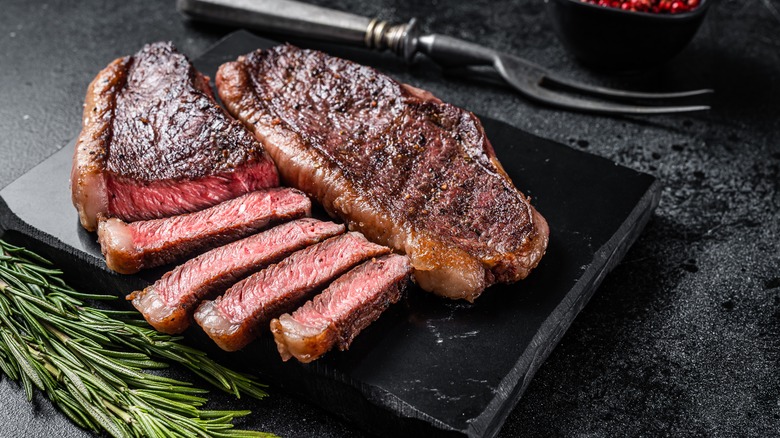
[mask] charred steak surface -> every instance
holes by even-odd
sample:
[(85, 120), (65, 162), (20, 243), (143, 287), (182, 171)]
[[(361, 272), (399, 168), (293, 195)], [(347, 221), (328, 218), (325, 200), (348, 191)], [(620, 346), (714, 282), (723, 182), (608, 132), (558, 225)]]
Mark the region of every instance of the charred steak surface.
[(79, 212), (81, 224), (91, 232), (96, 228), (98, 215), (118, 218), (128, 221), (156, 218), (198, 210), (253, 190), (278, 185), (278, 176), (274, 165), (259, 142), (238, 122), (234, 120), (216, 103), (206, 78), (198, 72), (184, 55), (177, 52), (172, 44), (160, 42), (147, 45), (135, 55), (117, 59), (97, 75), (89, 87), (85, 103), (82, 131), (77, 142), (71, 179), (73, 201)]
[(513, 282), (525, 277), (538, 263), (546, 248), (549, 231), (544, 219), (515, 187), (501, 166), (476, 115), (443, 102), (424, 91), (397, 82), (371, 68), (321, 53), (285, 45), (266, 50), (258, 50), (220, 67), (216, 80), (220, 96), (230, 112), (249, 126), (275, 160), (284, 181), (316, 197), (330, 213), (342, 217), (352, 229), (409, 255), (417, 281), (424, 289), (452, 298), (475, 299), (486, 287), (496, 282)]

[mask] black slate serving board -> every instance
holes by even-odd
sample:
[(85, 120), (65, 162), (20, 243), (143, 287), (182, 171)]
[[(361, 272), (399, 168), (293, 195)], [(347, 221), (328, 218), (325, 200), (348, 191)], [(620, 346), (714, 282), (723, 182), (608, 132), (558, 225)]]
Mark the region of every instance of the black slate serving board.
[[(281, 361), (270, 336), (260, 339), (242, 352), (222, 356), (229, 362), (258, 371), (276, 384), (380, 435), (447, 435), (494, 436), (536, 372), (609, 271), (620, 261), (648, 220), (660, 197), (660, 184), (650, 176), (616, 165), (610, 161), (534, 136), (500, 122), (483, 118), (485, 128), (498, 156), (510, 176), (550, 223), (551, 237), (546, 257), (526, 281), (489, 288), (473, 305), (436, 298), (413, 287), (407, 299), (389, 309), (381, 319), (362, 333), (347, 352), (334, 352), (309, 365)], [(72, 142), (1, 191), (0, 222), (5, 239), (33, 247), (65, 269), (70, 281), (86, 290), (111, 290), (122, 295), (160, 277), (162, 269), (135, 276), (120, 276), (107, 271), (94, 236), (80, 228), (70, 199), (68, 182), (73, 146)], [(194, 61), (198, 68), (212, 78), (219, 64), (254, 49), (276, 44), (245, 32), (236, 32)], [(185, 334), (194, 343), (212, 350), (208, 340), (196, 327)]]

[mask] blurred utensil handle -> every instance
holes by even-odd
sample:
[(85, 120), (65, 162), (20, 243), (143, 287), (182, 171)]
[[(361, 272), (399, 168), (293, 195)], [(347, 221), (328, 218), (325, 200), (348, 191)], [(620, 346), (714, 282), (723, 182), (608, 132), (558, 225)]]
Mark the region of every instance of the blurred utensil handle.
[(361, 46), (381, 50), (389, 48), (400, 55), (411, 58), (413, 54), (404, 52), (405, 41), (412, 36), (411, 30), (414, 26), (414, 20), (407, 24), (393, 25), (388, 22), (291, 0), (177, 0), (177, 10), (192, 18), (228, 25), (251, 28), (274, 34), (300, 37)]
[[(687, 97), (711, 93), (711, 90), (696, 90), (674, 93), (640, 93), (588, 85), (562, 78), (539, 66), (515, 56), (503, 53), (460, 39), (436, 34), (420, 35), (414, 18), (405, 24), (395, 24), (291, 0), (177, 0), (177, 10), (193, 18), (235, 26), (251, 28), (283, 36), (294, 36), (367, 47), (378, 50), (388, 49), (410, 62), (418, 51), (425, 54), (443, 66), (473, 72), (472, 68), (489, 66), (497, 76), (520, 93), (539, 102), (576, 111), (606, 114), (657, 114), (706, 110), (709, 105), (658, 105), (655, 100)], [(608, 102), (612, 99), (650, 100), (650, 104)], [(548, 86), (556, 84), (576, 94), (572, 95)], [(594, 99), (577, 96), (576, 92), (597, 97)]]

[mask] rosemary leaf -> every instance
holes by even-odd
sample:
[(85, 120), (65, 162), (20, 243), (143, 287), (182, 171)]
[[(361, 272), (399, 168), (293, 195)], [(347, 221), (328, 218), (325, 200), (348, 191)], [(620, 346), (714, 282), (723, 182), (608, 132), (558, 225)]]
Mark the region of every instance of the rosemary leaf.
[(54, 315), (49, 315), (47, 321), (55, 328), (64, 332), (72, 338), (76, 338), (83, 342), (87, 340), (92, 341), (88, 343), (95, 347), (99, 347), (100, 345), (104, 345), (110, 342), (109, 338), (98, 332), (91, 327), (82, 325), (78, 321), (74, 321)]
[[(8, 348), (12, 356), (14, 357), (22, 372), (21, 376), (25, 384), (25, 388), (27, 392), (28, 399), (32, 400), (32, 388), (28, 388), (28, 383), (31, 382), (35, 384), (40, 390), (44, 389), (43, 383), (38, 375), (30, 363), (32, 360), (27, 353), (26, 353), (18, 340), (6, 330), (1, 330), (0, 335), (4, 343)], [(25, 380), (29, 378), (29, 382)]]
[(89, 397), (89, 391), (84, 383), (77, 373), (71, 370), (67, 364), (62, 360), (56, 357), (51, 357), (51, 360), (58, 370), (60, 370), (64, 375), (76, 389), (79, 392), (85, 397)]
[(18, 264), (18, 271), (23, 273), (30, 278), (36, 279), (29, 283), (40, 286), (44, 286), (48, 287), (50, 286), (47, 278), (42, 275), (37, 269), (31, 268), (35, 265), (27, 264)]
[(183, 418), (192, 418), (198, 415), (197, 407), (192, 406), (182, 403), (173, 402), (164, 398), (154, 397), (145, 398), (139, 395), (139, 399), (143, 399), (144, 403), (145, 401), (151, 409), (163, 410), (166, 412), (165, 416), (169, 417), (178, 413)]
[(21, 373), (20, 375), (25, 394), (28, 401), (32, 401), (33, 396), (34, 392), (31, 379), (30, 379), (29, 375), (25, 373)]
[(77, 298), (87, 300), (116, 300), (117, 297), (112, 295), (104, 295), (81, 293), (69, 288), (65, 288), (52, 285), (50, 288), (54, 291), (68, 295)]
[(8, 376), (13, 380), (19, 380), (19, 375), (17, 371), (13, 366), (13, 365), (9, 360), (9, 355), (4, 350), (0, 356), (0, 371), (1, 371)]
[(61, 411), (72, 421), (81, 428), (86, 429), (91, 429), (97, 432), (97, 428), (86, 422), (84, 416), (80, 415), (79, 411), (71, 408), (68, 404), (64, 403), (59, 403), (58, 405)]
[(114, 385), (110, 381), (106, 381), (103, 377), (86, 371), (82, 369), (73, 369), (73, 372), (79, 376), (85, 384), (87, 384), (93, 393), (96, 393), (102, 396), (115, 401), (119, 398), (123, 389), (117, 390), (118, 386)]
[(174, 393), (163, 391), (148, 389), (143, 391), (147, 393), (158, 396), (163, 396), (168, 398), (172, 400), (188, 403), (199, 406), (204, 404), (207, 400), (205, 398), (185, 393)]
[(103, 355), (116, 359), (121, 359), (138, 360), (140, 361), (145, 360), (149, 357), (146, 354), (137, 352), (104, 350)]
[[(29, 261), (36, 262), (41, 265), (47, 266), (51, 266), (52, 264), (50, 261), (34, 252), (30, 251), (23, 247), (13, 245), (4, 241), (0, 241), (0, 247), (9, 255), (17, 255), (17, 257), (27, 258)], [(13, 258), (13, 260), (21, 260), (18, 258)]]
[(113, 421), (103, 406), (91, 402), (87, 398), (82, 396), (77, 392), (71, 392), (71, 394), (83, 410), (88, 415), (108, 433), (117, 438), (132, 437), (131, 433), (118, 425), (115, 421)]
[(81, 427), (95, 431), (99, 430), (98, 426), (88, 417), (82, 411), (78, 404), (68, 392), (62, 389), (58, 388), (52, 392), (52, 400), (56, 402), (59, 407), (77, 424)]
[(34, 285), (36, 284), (41, 285), (45, 285), (45, 283), (40, 283), (38, 279), (26, 273), (19, 269), (12, 270), (2, 266), (0, 266), (0, 272), (7, 275), (12, 275), (21, 282), (23, 282), (29, 285)]
[(50, 340), (49, 345), (53, 351), (52, 356), (56, 356), (62, 361), (67, 361), (68, 364), (74, 366), (74, 367), (80, 365), (79, 359), (58, 340)]
[(27, 300), (43, 309), (47, 310), (53, 313), (60, 313), (60, 310), (55, 306), (45, 300), (40, 298), (33, 293), (29, 292), (29, 288), (18, 288), (22, 290), (13, 290), (15, 300)]
[[(138, 314), (137, 311), (112, 310), (109, 309), (102, 309), (98, 312), (106, 316), (112, 316), (117, 318), (128, 317), (138, 318)], [(84, 312), (84, 316), (87, 316), (93, 313), (95, 311), (92, 309), (88, 309), (90, 310)]]
[(201, 412), (201, 418), (212, 419), (222, 415), (228, 415), (232, 418), (241, 417), (246, 416), (251, 414), (251, 411), (245, 410), (221, 411), (209, 411), (205, 410)]
[(17, 308), (22, 317), (24, 318), (28, 325), (29, 331), (34, 333), (41, 334), (44, 338), (48, 339), (47, 333), (36, 317), (40, 317), (43, 313), (38, 309), (34, 307), (29, 307), (23, 304), (23, 301)]
[(132, 413), (133, 413), (133, 417), (137, 422), (140, 427), (140, 431), (143, 431), (142, 435), (151, 437), (156, 435), (157, 431), (153, 427), (150, 422), (146, 413), (141, 410), (137, 408), (133, 408)]
[(62, 274), (62, 271), (57, 269), (45, 268), (39, 265), (30, 263), (22, 265), (27, 269), (42, 274), (50, 276), (58, 276)]

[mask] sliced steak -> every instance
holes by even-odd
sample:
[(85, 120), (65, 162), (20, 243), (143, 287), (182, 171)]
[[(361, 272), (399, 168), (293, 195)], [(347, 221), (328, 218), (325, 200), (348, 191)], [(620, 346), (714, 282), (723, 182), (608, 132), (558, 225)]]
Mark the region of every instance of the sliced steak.
[(164, 265), (252, 234), (271, 224), (310, 215), (311, 200), (298, 190), (286, 188), (276, 188), (250, 193), (197, 212), (165, 218), (127, 223), (115, 218), (99, 221), (98, 240), (109, 268), (119, 273), (130, 274), (146, 268)]
[(342, 217), (351, 229), (364, 233), (370, 239), (408, 254), (421, 288), (452, 298), (474, 299), (488, 286), (496, 282), (513, 282), (526, 277), (545, 252), (549, 231), (546, 221), (513, 184), (499, 162), (479, 120), (472, 113), (442, 102), (424, 91), (397, 82), (371, 68), (321, 53), (285, 45), (266, 50), (258, 50), (220, 67), (216, 80), (220, 97), (230, 112), (249, 126), (275, 160), (283, 180), (317, 198), (331, 214)]
[(400, 255), (391, 255), (368, 261), (350, 271), (335, 281), (325, 290), (291, 314), (284, 314), (270, 323), (277, 347), (284, 361), (289, 360), (293, 356), (300, 361), (306, 363), (316, 360), (336, 345), (343, 351), (347, 349), (355, 337), (379, 317), (389, 305), (398, 301), (405, 290), (411, 274), (411, 266), (407, 257)]
[(389, 253), (389, 248), (371, 243), (362, 234), (352, 232), (328, 240), (295, 253), (278, 264), (270, 266), (234, 285), (214, 301), (203, 301), (195, 313), (195, 320), (214, 341), (224, 350), (233, 351), (243, 348), (257, 336), (261, 330), (266, 329), (271, 319), (293, 310), (333, 279), (365, 259)]
[(263, 232), (209, 251), (179, 266), (167, 273), (157, 282), (141, 291), (134, 292), (127, 297), (155, 329), (164, 333), (175, 334), (181, 333), (189, 327), (194, 312), (201, 299), (212, 298), (246, 276), (261, 269), (266, 265), (279, 261), (294, 252), (328, 238), (344, 232), (343, 225), (306, 218), (283, 224)]
[(88, 88), (84, 108), (82, 131), (77, 141), (71, 176), (72, 199), (79, 213), (81, 224), (90, 232), (96, 229), (99, 216), (116, 217), (126, 221), (144, 220), (199, 210), (251, 191), (278, 185), (278, 175), (274, 165), (259, 142), (239, 123), (226, 114), (216, 102), (206, 78), (197, 71), (185, 56), (177, 52), (172, 44), (161, 42), (147, 45), (135, 55), (117, 59), (100, 72)]

